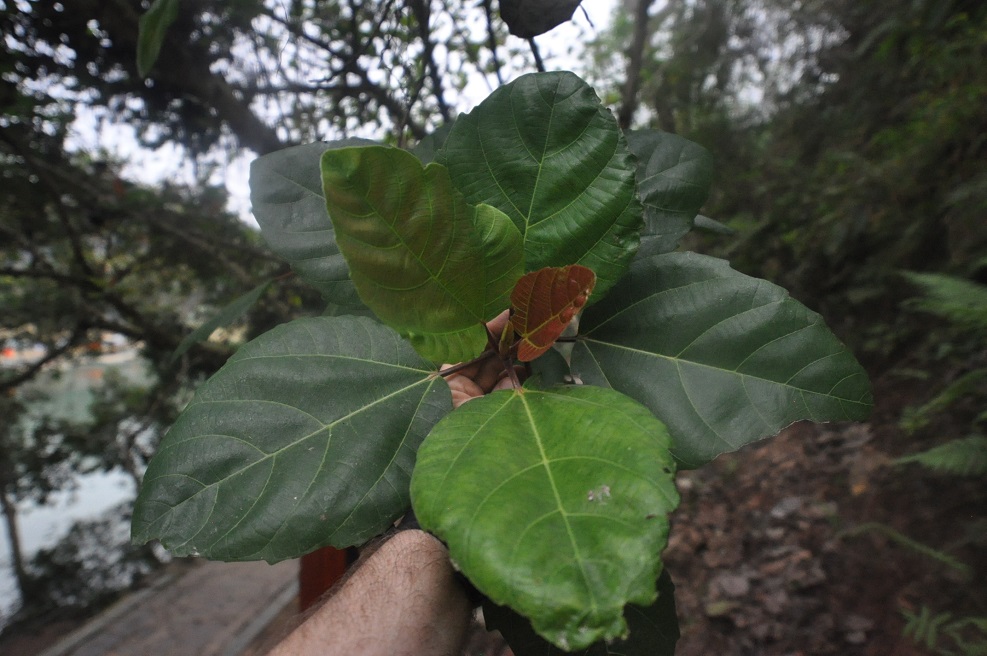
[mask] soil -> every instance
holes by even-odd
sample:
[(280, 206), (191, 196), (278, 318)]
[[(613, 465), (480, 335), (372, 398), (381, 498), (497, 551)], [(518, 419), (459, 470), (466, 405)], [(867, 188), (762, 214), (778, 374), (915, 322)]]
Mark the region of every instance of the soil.
[[(927, 401), (925, 387), (888, 375), (875, 387), (876, 409), (869, 424), (795, 424), (776, 437), (725, 456), (699, 470), (681, 473), (678, 482), (683, 502), (674, 517), (665, 563), (676, 585), (676, 600), (682, 634), (676, 654), (680, 656), (735, 655), (903, 655), (939, 653), (905, 637), (906, 613), (919, 613), (925, 606), (934, 614), (950, 612), (953, 619), (970, 616), (987, 617), (987, 487), (982, 479), (966, 479), (936, 475), (917, 465), (893, 465), (892, 459), (968, 433), (970, 424), (965, 416), (948, 417), (919, 436), (909, 436), (897, 427), (902, 408)], [(950, 567), (889, 537), (888, 528), (968, 564), (968, 571)], [(941, 635), (937, 647), (955, 649), (955, 645)], [(987, 634), (966, 634), (965, 638), (987, 642)]]

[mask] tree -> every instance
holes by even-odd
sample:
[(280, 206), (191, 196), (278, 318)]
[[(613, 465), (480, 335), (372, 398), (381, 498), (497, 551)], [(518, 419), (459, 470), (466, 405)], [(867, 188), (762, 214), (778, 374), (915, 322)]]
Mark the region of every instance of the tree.
[[(164, 56), (142, 77), (137, 68), (139, 21), (149, 3), (116, 0), (108, 3), (0, 3), (0, 28), (5, 36), (0, 58), (0, 171), (5, 193), (0, 200), (0, 336), (14, 344), (38, 344), (45, 354), (40, 360), (0, 372), (0, 393), (14, 399), (39, 375), (83, 354), (106, 333), (121, 335), (139, 346), (154, 370), (150, 387), (142, 391), (119, 385), (102, 389), (90, 427), (78, 429), (97, 442), (101, 467), (121, 466), (137, 479), (145, 466), (148, 446), (135, 438), (167, 424), (191, 387), (226, 361), (235, 345), (199, 341), (176, 364), (169, 360), (186, 334), (232, 299), (285, 271), (256, 236), (225, 210), (226, 192), (208, 183), (211, 162), (240, 149), (263, 153), (294, 143), (361, 131), (398, 143), (417, 138), (454, 114), (450, 93), (481, 69), (493, 77), (508, 71), (516, 49), (503, 47), (505, 28), (488, 20), (490, 5), (473, 9), (420, 2), (209, 2), (179, 14), (164, 33)], [(158, 190), (119, 177), (124, 164), (111, 153), (81, 151), (74, 140), (74, 121), (83, 114), (96, 117), (98, 125), (131, 124), (147, 148), (177, 143), (199, 166), (199, 179), (191, 185), (170, 184)], [(284, 276), (247, 314), (243, 332), (246, 339), (289, 317), (322, 309), (316, 292)], [(7, 452), (11, 465), (36, 467), (37, 435), (21, 441), (27, 448)], [(17, 496), (6, 486), (8, 515), (34, 482), (22, 478)], [(467, 28), (466, 13), (488, 24), (486, 31)]]
[(701, 142), (712, 150), (720, 177), (733, 183), (715, 188), (705, 211), (738, 229), (737, 237), (701, 246), (730, 257), (741, 270), (782, 282), (796, 295), (839, 323), (844, 316), (856, 326), (836, 329), (882, 358), (916, 336), (903, 320), (895, 319), (899, 340), (877, 325), (895, 314), (903, 292), (891, 271), (898, 268), (943, 269), (965, 275), (976, 275), (987, 239), (981, 218), (985, 203), (979, 168), (982, 152), (984, 75), (973, 63), (983, 56), (985, 13), (981, 4), (968, 2), (902, 2), (880, 7), (842, 2), (756, 3), (739, 0), (712, 0), (705, 2), (650, 4), (651, 39), (638, 42), (641, 65), (613, 60), (614, 47), (629, 40), (631, 23), (616, 21), (614, 33), (596, 45), (599, 78), (612, 98), (621, 98), (614, 71), (625, 71), (629, 84), (638, 78), (639, 98), (623, 98), (622, 106), (632, 110), (637, 125), (662, 127)]

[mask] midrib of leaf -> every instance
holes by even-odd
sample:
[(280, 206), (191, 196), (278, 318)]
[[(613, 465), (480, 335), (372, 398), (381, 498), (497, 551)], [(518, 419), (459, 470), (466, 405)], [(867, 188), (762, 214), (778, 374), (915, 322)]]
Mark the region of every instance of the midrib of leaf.
[[(286, 358), (286, 357), (303, 359), (312, 358), (324, 358), (332, 360), (339, 360), (366, 363), (381, 367), (388, 367), (425, 374), (432, 374), (437, 372), (433, 369), (420, 369), (415, 367), (385, 362), (376, 361), (371, 359), (352, 356), (333, 354), (274, 354), (270, 355), (252, 355), (239, 358), (232, 361), (231, 364), (242, 362), (247, 362), (253, 360), (276, 359)], [(228, 399), (224, 401), (235, 401), (238, 399)], [(249, 399), (239, 399), (245, 401), (252, 401)]]
[[(524, 215), (527, 235), (527, 227), (530, 226), (534, 202), (537, 196), (538, 189), (544, 167), (544, 163), (546, 156), (546, 152), (555, 114), (555, 103), (553, 102), (551, 106), (547, 125), (545, 142), (542, 147), (541, 157), (537, 159), (538, 165), (538, 170), (532, 192), (527, 213)], [(517, 117), (515, 114), (515, 128), (518, 132), (519, 139), (523, 144), (523, 140), (521, 137)], [(553, 98), (558, 95), (559, 82), (557, 81)]]
[[(427, 378), (395, 391), (383, 397), (329, 423), (323, 423), (310, 414), (303, 411), (299, 408), (282, 403), (259, 399), (224, 400), (199, 402), (195, 404), (214, 403), (227, 403), (231, 401), (270, 403), (290, 408), (308, 416), (321, 425), (319, 429), (309, 433), (275, 451), (271, 452), (239, 469), (222, 479), (204, 486), (198, 491), (170, 509), (172, 511), (211, 489), (224, 483), (228, 480), (273, 458), (326, 430), (330, 430), (338, 424), (367, 411), (382, 402), (424, 383), (431, 383), (433, 379)], [(265, 453), (254, 445), (242, 439), (232, 435), (211, 434), (198, 436), (183, 440), (180, 444), (213, 437), (224, 437), (247, 445), (261, 453)], [(266, 484), (258, 495), (258, 499), (263, 495), (267, 488)], [(157, 478), (166, 478), (166, 475)], [(190, 542), (193, 538), (182, 544)]]
[(546, 456), (539, 431), (523, 393), (517, 394), (525, 410), (542, 461), (541, 463), (545, 470), (548, 479), (551, 486), (559, 514), (565, 525), (567, 534), (584, 582), (585, 589), (590, 595), (591, 610), (595, 613), (598, 609), (596, 597), (592, 592), (592, 587), (589, 582), (589, 578), (585, 570), (584, 561), (569, 522), (567, 513), (562, 503), (551, 469), (551, 464)]
[[(442, 280), (438, 277), (443, 271), (452, 251), (454, 250), (456, 234), (458, 230), (458, 222), (453, 222), (453, 235), (450, 239), (450, 244), (437, 273), (433, 272), (416, 251), (412, 249), (403, 236), (386, 220), (381, 212), (371, 201), (369, 196), (363, 195), (364, 200), (374, 213), (387, 227), (398, 240), (405, 250), (411, 254), (436, 284), (463, 309), (478, 321), (486, 321), (487, 317), (479, 316), (456, 294), (446, 286)], [(430, 190), (426, 188), (427, 199), (429, 207), (430, 216), (434, 216), (434, 209), (433, 196)], [(476, 206), (467, 203), (463, 202), (469, 207), (475, 220), (476, 212)], [(448, 334), (452, 332), (461, 332), (461, 330), (429, 334)], [(429, 222), (429, 230), (431, 231), (433, 222)], [(359, 241), (351, 236), (346, 237)], [(452, 192), (457, 193), (453, 186)], [(484, 269), (488, 268), (484, 262)], [(387, 289), (384, 285), (377, 285)], [(484, 299), (484, 306), (488, 299)]]
[[(425, 394), (423, 394), (419, 401), (414, 413), (411, 414), (412, 420), (408, 425), (404, 435), (386, 466), (382, 469), (380, 474), (373, 484), (369, 486), (364, 494), (334, 531), (328, 536), (327, 540), (331, 541), (336, 534), (354, 517), (357, 510), (368, 497), (372, 491), (377, 489), (377, 487), (394, 464), (401, 449), (406, 443), (410, 429), (425, 399)], [(431, 382), (435, 381), (434, 377)], [(324, 454), (323, 463), (325, 458)]]
[[(481, 138), (479, 139), (481, 154), (487, 169), (490, 173), (490, 176), (496, 185), (502, 196), (525, 222), (525, 234), (527, 226), (527, 218), (523, 212), (517, 206), (501, 184), (499, 179), (496, 176), (490, 162), (481, 133)], [(476, 128), (479, 130), (479, 126)]]
[[(291, 184), (304, 190), (319, 198), (325, 200), (325, 196), (317, 191), (300, 183), (293, 179), (288, 177), (277, 171), (273, 171), (272, 174), (275, 175)], [(294, 204), (294, 202), (280, 203), (278, 204)]]
[[(714, 371), (730, 373), (743, 378), (757, 380), (786, 387), (804, 394), (823, 396), (841, 402), (845, 401), (851, 403), (862, 405), (868, 405), (861, 401), (837, 396), (827, 393), (820, 392), (803, 388), (747, 373), (743, 373), (733, 370), (697, 362), (676, 357), (647, 351), (583, 336), (581, 339), (586, 342), (592, 342), (603, 346), (640, 354), (649, 357), (663, 359), (675, 363), (677, 367), (681, 364), (709, 369)], [(844, 377), (841, 381), (858, 376), (863, 374), (853, 374)], [(834, 389), (836, 384), (830, 390)]]

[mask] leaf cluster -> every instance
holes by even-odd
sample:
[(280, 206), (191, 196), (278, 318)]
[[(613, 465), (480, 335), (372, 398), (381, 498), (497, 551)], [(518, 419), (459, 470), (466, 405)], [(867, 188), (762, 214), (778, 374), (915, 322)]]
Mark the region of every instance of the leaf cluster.
[[(709, 158), (700, 147), (667, 133), (622, 131), (589, 86), (570, 72), (526, 75), (498, 89), (427, 147), (431, 163), (393, 147), (355, 142), (303, 145), (259, 158), (251, 168), (254, 211), (270, 246), (325, 296), (327, 315), (285, 323), (242, 347), (196, 394), (151, 462), (134, 512), (134, 539), (157, 539), (174, 552), (231, 560), (291, 558), (327, 544), (340, 547), (363, 543), (413, 506), (421, 525), (448, 543), (451, 557), (481, 593), (525, 616), (541, 639), (567, 651), (626, 638), (649, 624), (674, 644), (674, 606), (656, 588), (671, 514), (679, 500), (672, 480), (677, 466), (696, 466), (799, 420), (862, 419), (870, 408), (870, 390), (863, 370), (816, 316), (774, 285), (739, 274), (721, 260), (672, 251), (690, 227), (709, 189)], [(513, 385), (452, 410), (451, 395), (440, 364), (500, 359)], [(491, 334), (485, 325), (506, 310), (514, 313), (503, 334)], [(624, 613), (628, 603), (648, 611)]]

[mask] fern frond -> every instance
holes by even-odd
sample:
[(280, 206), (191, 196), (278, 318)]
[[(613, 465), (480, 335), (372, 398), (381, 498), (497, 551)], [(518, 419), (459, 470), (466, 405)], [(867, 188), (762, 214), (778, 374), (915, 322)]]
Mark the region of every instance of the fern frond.
[(968, 576), (972, 573), (970, 566), (944, 552), (917, 541), (884, 524), (873, 522), (868, 522), (840, 532), (836, 537), (847, 537), (856, 536), (866, 532), (879, 532), (898, 544), (947, 566), (957, 570)]
[(950, 441), (926, 451), (901, 457), (894, 461), (895, 465), (914, 463), (920, 464), (938, 473), (962, 476), (982, 476), (987, 475), (987, 436), (976, 435)]
[(938, 315), (966, 328), (978, 331), (987, 330), (987, 285), (983, 285), (958, 277), (941, 274), (902, 273), (909, 281), (922, 288), (924, 298), (908, 303), (911, 307)]

